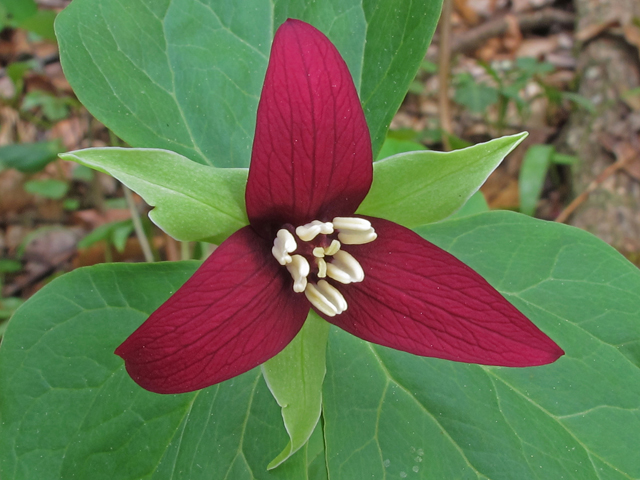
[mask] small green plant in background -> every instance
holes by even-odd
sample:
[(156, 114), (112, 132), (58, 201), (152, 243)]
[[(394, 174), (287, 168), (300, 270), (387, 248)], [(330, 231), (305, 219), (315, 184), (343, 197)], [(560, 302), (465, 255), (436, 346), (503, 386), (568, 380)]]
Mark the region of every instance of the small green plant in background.
[[(56, 160), (58, 154), (63, 152), (64, 148), (59, 140), (9, 145), (0, 148), (0, 171), (11, 168), (28, 175), (35, 174), (42, 171), (48, 164)], [(66, 210), (76, 210), (81, 205), (78, 199), (64, 197), (69, 193), (70, 185), (69, 181), (60, 173), (60, 178), (30, 179), (24, 183), (24, 191), (45, 198), (56, 200), (64, 199), (63, 206)], [(74, 172), (74, 179), (76, 174), (77, 166)], [(87, 172), (92, 176), (92, 172)]]
[(528, 105), (523, 96), (523, 91), (529, 82), (534, 81), (542, 83), (541, 76), (553, 72), (555, 67), (547, 62), (541, 62), (533, 58), (523, 57), (511, 62), (491, 64), (480, 61), (479, 63), (492, 80), (494, 85), (484, 82), (478, 81), (474, 76), (467, 72), (460, 73), (454, 77), (455, 94), (454, 99), (457, 103), (468, 108), (471, 112), (483, 114), (487, 119), (487, 110), (492, 106), (497, 106), (497, 116), (495, 125), (500, 133), (504, 128), (507, 110), (510, 103), (514, 104), (521, 118), (526, 118), (528, 111)]
[(68, 96), (59, 97), (47, 92), (39, 90), (35, 90), (25, 95), (21, 106), (22, 111), (28, 111), (40, 115), (45, 121), (54, 122), (61, 120), (68, 117), (72, 108), (79, 106), (79, 103), (74, 99)]
[(27, 30), (31, 35), (53, 41), (56, 41), (54, 29), (54, 23), (56, 16), (56, 11), (50, 10), (38, 9), (38, 6), (34, 0), (0, 0), (0, 31), (7, 27), (14, 28), (21, 28)]
[(543, 188), (545, 179), (551, 166), (556, 165), (572, 165), (578, 161), (577, 157), (560, 153), (556, 151), (554, 145), (543, 145), (533, 145), (529, 147), (524, 157), (519, 176), (519, 188), (520, 212), (530, 216), (534, 216)]
[[(5, 297), (0, 294), (0, 339), (6, 329), (8, 320), (19, 306), (24, 302), (22, 299), (15, 297)], [(0, 292), (4, 284), (6, 275), (18, 272), (23, 268), (19, 261), (10, 259), (0, 259)]]
[(119, 253), (123, 253), (126, 246), (126, 241), (135, 228), (131, 219), (121, 221), (111, 222), (100, 226), (84, 237), (78, 244), (79, 249), (87, 248), (102, 241), (106, 243), (105, 255), (107, 263), (112, 261), (111, 247), (115, 248)]
[(51, 162), (57, 159), (58, 154), (63, 152), (64, 148), (59, 140), (30, 143), (8, 145), (0, 148), (0, 171), (9, 168), (13, 168), (23, 173), (32, 174), (41, 171)]
[[(529, 103), (540, 96), (545, 96), (553, 106), (557, 106), (567, 100), (580, 107), (591, 111), (595, 108), (588, 99), (574, 92), (562, 91), (545, 81), (544, 76), (555, 71), (555, 67), (550, 63), (527, 57), (521, 57), (514, 62), (510, 61), (490, 64), (480, 60), (479, 64), (490, 77), (491, 81), (480, 81), (468, 72), (464, 72), (456, 75), (453, 80), (455, 88), (454, 100), (474, 113), (482, 114), (487, 122), (493, 124), (500, 134), (506, 126), (506, 119), (509, 105), (513, 103), (520, 118), (525, 122), (529, 114)], [(541, 88), (542, 92), (532, 98), (525, 98), (524, 93), (525, 87), (533, 81)], [(494, 105), (497, 109), (497, 114), (495, 122), (489, 122), (488, 111)]]

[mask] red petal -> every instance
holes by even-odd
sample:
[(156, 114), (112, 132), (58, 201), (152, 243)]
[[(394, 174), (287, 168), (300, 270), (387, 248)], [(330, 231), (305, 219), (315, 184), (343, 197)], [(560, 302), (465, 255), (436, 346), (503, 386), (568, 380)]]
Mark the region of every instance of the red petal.
[(309, 306), (304, 296), (293, 292), (291, 279), (284, 268), (276, 262), (264, 241), (249, 227), (244, 227), (226, 240), (179, 290), (152, 314), (115, 352), (124, 359), (128, 373), (143, 388), (158, 393), (179, 393), (201, 389), (246, 372), (277, 354), (291, 341), (303, 325)]
[(336, 216), (353, 214), (366, 195), (372, 182), (372, 158), (370, 136), (362, 108), (348, 68), (333, 44), (318, 30), (304, 22), (289, 19), (279, 28), (275, 36), (257, 115), (257, 123), (246, 194), (247, 212), (252, 225), (260, 229), (268, 225), (291, 223), (295, 226), (317, 219), (329, 220)]
[(505, 299), (478, 274), (453, 256), (407, 229), (386, 220), (370, 218), (379, 238), (370, 244), (344, 247), (364, 266), (365, 278), (363, 282), (338, 287), (347, 301), (348, 310), (335, 317), (326, 319), (352, 334), (368, 341), (418, 355), (478, 364), (518, 367), (541, 365), (553, 362), (565, 353), (557, 345)]

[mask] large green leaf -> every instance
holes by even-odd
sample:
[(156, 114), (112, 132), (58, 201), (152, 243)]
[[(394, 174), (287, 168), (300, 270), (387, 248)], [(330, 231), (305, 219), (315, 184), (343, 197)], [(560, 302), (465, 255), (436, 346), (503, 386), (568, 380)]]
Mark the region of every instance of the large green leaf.
[(402, 153), (374, 163), (374, 178), (370, 192), (358, 209), (359, 214), (381, 217), (411, 228), (442, 220), (463, 206), (467, 201), (480, 187), (489, 175), (500, 163), (528, 134), (524, 132), (516, 135), (506, 136), (467, 148), (450, 152), (422, 151)]
[(102, 122), (133, 146), (162, 148), (175, 151), (197, 162), (222, 167), (248, 167), (257, 105), (274, 30), (289, 16), (295, 16), (324, 30), (344, 55), (360, 93), (372, 134), (375, 152), (380, 146), (389, 123), (401, 102), (425, 52), (438, 19), (441, 0), (337, 0), (318, 2), (314, 0), (244, 0), (240, 3), (221, 0), (130, 0), (125, 2), (94, 0), (75, 0), (57, 17), (56, 26), (64, 71), (79, 99)]
[[(484, 367), (417, 357), (366, 343), (333, 328), (329, 340), (323, 416), (328, 472), (331, 478), (354, 480), (373, 478), (611, 479), (640, 478), (640, 458), (634, 453), (640, 440), (640, 272), (608, 246), (583, 231), (506, 212), (494, 212), (431, 225), (420, 232), (474, 267), (565, 349), (566, 355), (553, 365), (524, 369)], [(104, 265), (78, 270), (51, 283), (20, 308), (11, 321), (0, 351), (0, 476), (14, 480), (84, 478), (110, 479), (301, 478), (325, 478), (322, 432), (315, 430), (308, 445), (270, 473), (265, 468), (288, 441), (279, 409), (257, 370), (197, 393), (162, 396), (143, 391), (130, 380), (113, 349), (195, 270), (196, 262), (176, 264)]]
[(522, 479), (619, 479), (640, 477), (640, 456), (636, 454), (640, 439), (640, 271), (607, 245), (583, 231), (506, 212), (494, 212), (436, 224), (421, 229), (422, 234), (472, 266), (565, 349), (566, 355), (550, 366), (519, 369), (475, 366), (419, 357), (368, 344), (334, 329), (330, 337), (324, 396), (325, 430), (329, 472), (331, 479), (378, 478), (415, 478), (436, 479), (461, 478)]
[(244, 193), (248, 169), (222, 169), (199, 165), (176, 153), (157, 149), (93, 148), (59, 155), (63, 159), (75, 161), (81, 164), (112, 175), (144, 198), (149, 205), (157, 207), (149, 213), (150, 219), (168, 234), (179, 240), (186, 241), (210, 240), (218, 244), (238, 229), (248, 224), (244, 201)]
[(0, 476), (10, 480), (87, 479), (123, 480), (154, 479), (304, 479), (308, 464), (317, 458), (317, 441), (312, 458), (307, 458), (307, 448), (303, 449), (272, 473), (267, 473), (266, 467), (288, 441), (279, 409), (257, 369), (219, 385), (194, 393), (178, 395), (157, 395), (141, 389), (128, 377), (121, 360), (112, 352), (152, 311), (185, 281), (198, 265), (195, 261), (172, 264), (110, 264), (77, 270), (53, 282), (38, 293), (14, 315), (0, 349), (0, 410), (2, 421), (0, 439)]

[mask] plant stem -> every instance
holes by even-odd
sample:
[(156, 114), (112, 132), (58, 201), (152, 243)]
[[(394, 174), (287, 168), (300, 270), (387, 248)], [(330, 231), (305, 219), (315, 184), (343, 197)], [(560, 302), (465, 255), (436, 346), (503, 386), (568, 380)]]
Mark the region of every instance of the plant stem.
[(451, 112), (448, 93), (450, 77), (451, 43), (451, 31), (452, 0), (444, 0), (441, 16), (440, 31), (439, 57), (438, 61), (439, 65), (439, 87), (440, 91), (439, 100), (439, 111), (440, 127), (443, 133), (442, 138), (445, 151), (450, 151), (451, 147), (449, 137), (453, 130), (451, 118)]
[(130, 210), (135, 232), (144, 255), (146, 262), (150, 263), (154, 261), (153, 254), (148, 239), (145, 234), (141, 221), (139, 213), (137, 209), (130, 189), (123, 184), (122, 186), (125, 198)]

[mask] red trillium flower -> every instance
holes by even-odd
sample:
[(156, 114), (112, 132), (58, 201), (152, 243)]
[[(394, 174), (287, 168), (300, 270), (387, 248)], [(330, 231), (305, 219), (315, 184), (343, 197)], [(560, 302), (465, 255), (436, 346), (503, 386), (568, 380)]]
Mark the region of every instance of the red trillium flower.
[(204, 388), (248, 371), (279, 353), (299, 332), (311, 307), (325, 320), (362, 339), (413, 354), (463, 362), (517, 367), (541, 365), (555, 361), (564, 352), (472, 269), (411, 231), (390, 221), (354, 214), (372, 184), (372, 152), (368, 128), (349, 70), (334, 45), (317, 29), (298, 20), (287, 20), (275, 35), (260, 102), (246, 193), (246, 207), (250, 223), (224, 241), (186, 283), (115, 351), (125, 360), (128, 373), (142, 388), (159, 393), (180, 393)]

